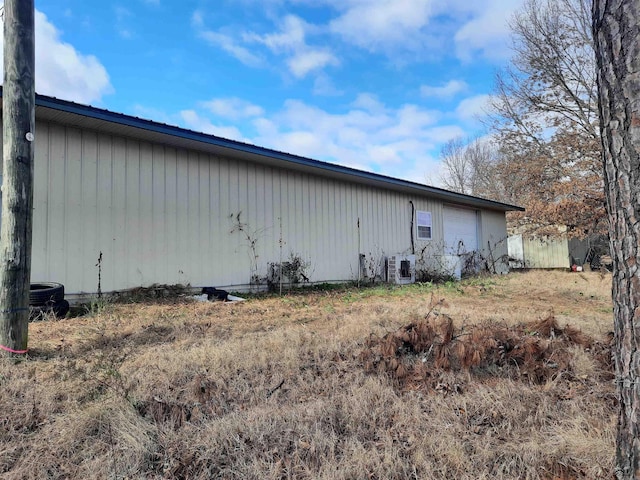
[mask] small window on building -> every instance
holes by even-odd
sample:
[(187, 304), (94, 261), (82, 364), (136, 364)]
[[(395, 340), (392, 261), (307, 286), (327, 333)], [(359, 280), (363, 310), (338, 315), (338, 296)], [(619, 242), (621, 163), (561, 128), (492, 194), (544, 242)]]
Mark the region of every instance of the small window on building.
[(417, 211), (416, 215), (417, 219), (417, 240), (430, 240), (432, 237), (432, 219), (431, 212)]

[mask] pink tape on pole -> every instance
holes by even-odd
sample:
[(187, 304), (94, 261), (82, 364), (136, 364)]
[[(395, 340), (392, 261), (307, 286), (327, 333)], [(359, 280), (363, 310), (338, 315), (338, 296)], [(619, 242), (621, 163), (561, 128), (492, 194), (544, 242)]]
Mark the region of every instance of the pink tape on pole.
[(29, 351), (27, 350), (15, 350), (0, 344), (0, 349), (1, 349), (8, 352), (16, 354), (25, 354)]

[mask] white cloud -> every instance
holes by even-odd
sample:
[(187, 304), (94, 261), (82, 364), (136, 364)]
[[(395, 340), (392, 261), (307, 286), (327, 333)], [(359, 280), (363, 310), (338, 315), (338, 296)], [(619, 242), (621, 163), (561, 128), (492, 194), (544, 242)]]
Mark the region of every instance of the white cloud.
[(460, 126), (456, 125), (443, 125), (430, 128), (426, 133), (426, 138), (431, 142), (435, 144), (442, 144), (448, 141), (465, 135), (467, 133)]
[[(62, 41), (60, 37), (60, 33), (41, 11), (35, 10), (35, 88), (38, 93), (83, 103), (99, 102), (103, 96), (113, 92), (108, 73), (105, 68), (95, 56), (82, 54), (71, 45)], [(0, 75), (2, 75), (3, 55), (3, 39), (0, 39)]]
[(473, 121), (487, 112), (492, 95), (482, 94), (467, 98), (461, 101), (456, 109), (456, 114), (461, 120), (468, 121)]
[[(196, 10), (192, 16), (192, 25), (211, 43), (221, 48), (245, 64), (255, 66), (267, 66), (265, 52), (281, 57), (290, 74), (296, 78), (303, 78), (312, 73), (318, 74), (328, 67), (340, 65), (342, 56), (337, 53), (345, 44), (354, 45), (367, 51), (386, 54), (395, 64), (404, 64), (418, 58), (446, 56), (453, 52), (463, 61), (469, 61), (478, 57), (498, 62), (504, 61), (509, 52), (508, 38), (509, 34), (508, 19), (524, 0), (487, 0), (483, 2), (470, 2), (466, 0), (450, 0), (446, 2), (431, 0), (317, 0), (312, 4), (328, 6), (329, 17), (324, 24), (312, 24), (299, 16), (285, 13), (277, 22), (275, 31), (267, 32), (247, 31), (245, 26), (236, 25), (224, 30), (204, 30), (202, 10)], [(444, 86), (424, 86), (423, 95), (439, 95), (452, 96), (463, 90), (464, 83), (455, 80)], [(269, 3), (270, 18), (275, 18), (286, 9), (289, 3), (296, 5), (312, 3), (308, 0), (283, 0)]]
[(261, 107), (244, 100), (234, 97), (230, 98), (220, 98), (201, 103), (202, 106), (214, 114), (219, 117), (231, 119), (237, 119), (251, 117), (255, 117), (264, 115), (264, 109)]
[[(412, 49), (417, 45), (416, 41), (421, 34), (421, 30), (428, 24), (432, 11), (432, 0), (373, 0), (369, 1), (355, 0), (344, 0), (342, 4), (343, 14), (331, 21), (329, 26), (331, 31), (340, 36), (350, 43), (371, 51), (386, 50), (390, 47), (403, 46)], [(334, 5), (340, 5), (337, 1)]]
[(287, 15), (282, 19), (279, 32), (262, 35), (254, 33), (245, 33), (242, 38), (248, 42), (258, 43), (266, 46), (273, 54), (283, 55), (290, 73), (297, 78), (302, 78), (314, 71), (321, 70), (330, 65), (339, 65), (339, 59), (327, 48), (321, 48), (308, 45), (306, 39), (307, 31), (311, 26), (295, 15)]
[(405, 105), (396, 111), (394, 120), (390, 126), (379, 132), (383, 138), (411, 138), (414, 133), (423, 132), (425, 128), (434, 124), (437, 118), (434, 112), (424, 110), (414, 105)]
[(307, 51), (300, 52), (289, 58), (286, 63), (294, 76), (301, 79), (311, 72), (316, 70), (320, 70), (329, 65), (338, 65), (339, 61), (334, 55), (327, 51), (319, 50), (305, 50)]
[(431, 155), (426, 153), (421, 156), (413, 160), (406, 160), (399, 166), (395, 169), (385, 174), (417, 183), (438, 187), (440, 186), (440, 177), (441, 163), (437, 155)]
[(315, 77), (313, 88), (313, 94), (319, 96), (339, 96), (343, 94), (343, 91), (339, 90), (328, 75), (321, 73)]
[(523, 4), (524, 0), (485, 0), (481, 2), (464, 0), (334, 0), (243, 0), (267, 9), (273, 18), (287, 9), (289, 4), (293, 6), (308, 5), (329, 7), (330, 16), (323, 25), (314, 25), (295, 15), (285, 14), (280, 21), (278, 31), (268, 34), (244, 33), (242, 42), (258, 42), (268, 47), (272, 52), (283, 55), (307, 46), (307, 38), (311, 32), (318, 35), (327, 35), (368, 51), (385, 54), (395, 63), (402, 64), (414, 57), (435, 57), (445, 56), (454, 51), (458, 58), (464, 61), (470, 61), (479, 57), (499, 63), (509, 56), (509, 33), (508, 21), (515, 11)]
[(191, 26), (196, 32), (198, 36), (206, 41), (211, 45), (224, 51), (245, 65), (255, 67), (262, 66), (264, 63), (261, 57), (253, 53), (248, 48), (244, 47), (238, 39), (231, 35), (220, 31), (209, 30), (204, 27), (204, 15), (202, 10), (196, 10), (192, 13), (191, 20)]
[(191, 23), (194, 28), (198, 29), (203, 28), (204, 24), (204, 20), (203, 13), (201, 10), (195, 10), (192, 15), (191, 19)]
[(196, 10), (192, 15), (192, 26), (199, 31), (199, 35), (213, 45), (222, 49), (243, 63), (250, 66), (261, 66), (266, 64), (256, 52), (256, 47), (250, 49), (244, 45), (257, 44), (264, 46), (273, 54), (283, 56), (288, 70), (295, 78), (303, 78), (312, 72), (319, 71), (328, 66), (340, 64), (337, 58), (328, 48), (319, 48), (308, 45), (306, 41), (306, 31), (309, 26), (299, 17), (292, 15), (285, 16), (281, 22), (279, 32), (260, 35), (253, 32), (246, 32), (233, 36), (222, 32), (203, 29), (204, 21), (202, 11)]
[(271, 145), (266, 144), (277, 150), (300, 155), (311, 157), (316, 153), (327, 147), (322, 145), (322, 138), (312, 132), (306, 131), (294, 131), (290, 132), (280, 132), (276, 142), (271, 142)]
[(131, 11), (121, 6), (115, 6), (116, 24), (116, 29), (121, 37), (128, 39), (132, 37), (133, 33), (131, 29), (127, 27), (128, 20), (132, 15)]
[[(438, 179), (439, 164), (436, 156), (443, 143), (466, 134), (459, 125), (442, 123), (443, 114), (409, 103), (396, 109), (381, 102), (376, 96), (369, 93), (361, 93), (340, 112), (331, 112), (299, 100), (288, 100), (275, 112), (269, 113), (259, 106), (239, 98), (216, 99), (198, 103), (195, 109), (182, 110), (175, 115), (162, 115), (154, 113), (155, 118), (173, 118), (175, 122), (193, 130), (316, 159), (423, 183)], [(222, 119), (233, 119), (237, 126), (226, 125)], [(140, 106), (138, 111), (147, 113), (152, 112)]]
[(346, 42), (372, 52), (384, 53), (395, 62), (403, 62), (404, 54), (410, 53), (419, 57), (444, 55), (443, 49), (454, 49), (459, 59), (468, 61), (479, 56), (492, 61), (503, 61), (509, 54), (508, 38), (509, 34), (508, 21), (511, 16), (522, 4), (524, 0), (487, 0), (480, 2), (465, 0), (449, 0), (445, 2), (438, 0), (315, 0), (333, 8), (338, 13), (328, 23), (328, 30)]
[(200, 36), (214, 46), (219, 47), (220, 48), (234, 57), (242, 63), (249, 66), (259, 66), (263, 64), (262, 59), (258, 56), (254, 54), (246, 48), (237, 43), (235, 39), (229, 35), (214, 31), (208, 30), (204, 30), (200, 32)]
[(389, 107), (370, 94), (360, 94), (352, 104), (351, 108), (342, 113), (332, 113), (297, 100), (288, 100), (281, 110), (268, 118), (262, 118), (252, 122), (258, 133), (251, 138), (253, 143), (322, 160), (334, 162), (353, 167), (417, 181), (424, 183), (426, 172), (435, 171), (437, 162), (428, 152), (438, 150), (440, 144), (465, 133), (460, 127), (434, 124), (442, 115), (411, 104), (396, 108)]
[(384, 114), (374, 114), (357, 109), (351, 110), (343, 114), (333, 114), (314, 106), (310, 105), (298, 100), (287, 100), (284, 104), (284, 108), (271, 118), (281, 125), (285, 125), (290, 129), (302, 129), (337, 132), (343, 128), (353, 127), (378, 130), (393, 123), (393, 119), (389, 116)]
[(398, 153), (398, 150), (392, 145), (376, 145), (368, 148), (366, 152), (368, 156), (374, 163), (381, 164), (386, 164), (388, 163), (397, 164), (402, 162), (402, 159)]
[(479, 55), (491, 60), (505, 60), (511, 53), (508, 38), (510, 34), (508, 22), (517, 9), (521, 6), (523, 0), (491, 0), (477, 10), (472, 18), (459, 28), (455, 35), (456, 51), (458, 58), (464, 61), (469, 61)]
[(184, 110), (179, 113), (183, 123), (186, 127), (198, 132), (200, 132), (235, 140), (247, 142), (247, 141), (237, 127), (229, 126), (219, 126), (212, 123), (207, 118), (203, 117), (193, 110)]
[(353, 107), (365, 110), (371, 112), (382, 112), (385, 110), (385, 106), (380, 101), (376, 95), (369, 93), (360, 93), (352, 104)]
[(420, 88), (421, 95), (424, 97), (435, 97), (447, 99), (454, 97), (457, 94), (463, 92), (468, 89), (468, 85), (463, 80), (452, 80), (441, 86), (434, 86), (422, 85)]
[(250, 41), (255, 41), (263, 44), (276, 53), (296, 51), (306, 47), (305, 38), (305, 27), (306, 23), (300, 18), (294, 15), (286, 15), (281, 23), (280, 32), (276, 33), (261, 35), (254, 33), (249, 33), (244, 35), (245, 40)]

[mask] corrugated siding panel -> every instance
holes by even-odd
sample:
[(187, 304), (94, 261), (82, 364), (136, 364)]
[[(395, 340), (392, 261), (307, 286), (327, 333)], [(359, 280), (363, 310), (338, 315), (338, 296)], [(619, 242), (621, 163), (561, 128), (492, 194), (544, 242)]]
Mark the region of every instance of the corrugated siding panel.
[[(40, 242), (36, 242), (36, 232), (43, 232), (37, 234), (47, 236), (48, 234), (48, 221), (53, 219), (50, 216), (50, 210), (51, 206), (47, 197), (40, 197), (34, 194), (34, 210), (40, 210), (48, 214), (39, 216), (33, 218), (33, 228), (32, 263), (37, 262), (43, 264), (45, 271), (48, 267), (45, 247), (49, 242), (50, 238), (42, 238)], [(35, 165), (34, 170), (34, 192), (47, 190), (48, 186), (49, 172), (52, 156), (57, 156), (60, 149), (56, 149), (55, 146), (47, 145), (46, 154), (42, 155), (40, 163)], [(39, 280), (32, 272), (32, 278)]]
[[(71, 158), (67, 151), (66, 137), (63, 128), (55, 125), (50, 125), (45, 143), (51, 150), (49, 166), (49, 180), (46, 191), (48, 195), (39, 195), (41, 190), (34, 190), (34, 200), (38, 201), (40, 197), (49, 203), (49, 217), (45, 219), (46, 230), (40, 232), (34, 228), (34, 234), (33, 245), (38, 245), (36, 239), (41, 238), (39, 248), (45, 256), (38, 261), (32, 260), (32, 277), (35, 281), (54, 278), (60, 271), (67, 275), (69, 262), (73, 262), (75, 235), (70, 230), (72, 220), (69, 216), (69, 211), (67, 207), (74, 192), (78, 187), (78, 183), (72, 184), (75, 174), (72, 170), (74, 166)], [(33, 265), (42, 265), (44, 270), (39, 276), (37, 271), (34, 272)], [(38, 149), (40, 133), (36, 132), (36, 154)], [(37, 206), (34, 212), (34, 226), (38, 218)], [(35, 169), (37, 173), (39, 166), (39, 157), (36, 157)]]
[[(80, 163), (80, 181), (81, 199), (76, 214), (81, 220), (79, 236), (77, 240), (77, 247), (82, 253), (82, 257), (93, 262), (93, 266), (97, 263), (99, 255), (99, 248), (96, 234), (98, 222), (97, 193), (97, 135), (92, 132), (81, 131)], [(73, 270), (82, 280), (83, 284), (92, 285), (95, 292), (98, 285), (98, 276), (96, 267), (77, 271), (74, 264)], [(75, 233), (72, 229), (70, 237), (74, 237)]]
[(506, 220), (504, 213), (488, 211), (481, 211), (480, 216), (480, 251), (483, 256), (488, 259), (493, 259), (495, 263), (496, 273), (508, 273), (508, 263), (497, 260), (508, 255)]
[(527, 268), (569, 268), (570, 258), (569, 260), (568, 243), (567, 238), (550, 239), (552, 238), (527, 238), (523, 237), (523, 244), (525, 264)]
[[(113, 152), (112, 152), (114, 144), (111, 138), (106, 136), (97, 137), (96, 176), (94, 187), (97, 193), (96, 198), (96, 207), (97, 211), (96, 220), (96, 244), (102, 252), (104, 257), (111, 259), (115, 258), (114, 253), (114, 245), (112, 232), (114, 228), (112, 211), (113, 207), (113, 195), (114, 177), (112, 168)], [(114, 276), (115, 272), (105, 264), (101, 272), (101, 281), (108, 285), (113, 285), (115, 280)], [(103, 179), (111, 179), (104, 183)]]
[[(416, 212), (413, 216), (413, 237), (415, 242), (417, 270), (427, 272), (434, 272), (440, 269), (443, 264), (444, 238), (443, 207), (441, 202), (427, 199), (412, 199), (416, 211), (424, 211), (431, 212), (432, 220), (432, 236), (431, 240), (417, 240), (417, 231)], [(403, 210), (402, 215), (403, 221), (399, 230), (410, 242), (409, 235), (409, 231), (406, 225), (409, 224), (411, 216), (411, 207), (407, 202)], [(401, 250), (393, 253), (403, 253)]]
[[(442, 203), (358, 184), (343, 183), (319, 177), (156, 144), (39, 122), (36, 143), (34, 233), (32, 275), (34, 280), (63, 282), (70, 293), (96, 292), (98, 284), (98, 255), (102, 252), (102, 291), (111, 291), (156, 283), (167, 284), (215, 285), (221, 287), (246, 286), (250, 279), (250, 249), (246, 238), (239, 232), (231, 233), (235, 221), (229, 217), (241, 212), (241, 220), (256, 241), (258, 273), (265, 276), (268, 263), (280, 261), (280, 235), (283, 239), (282, 256), (285, 261), (291, 252), (310, 262), (311, 281), (348, 280), (358, 278), (358, 253), (391, 254), (410, 252), (411, 199), (417, 209), (432, 212), (433, 240), (416, 242), (416, 251), (426, 247), (432, 256), (442, 255)], [(483, 242), (502, 234), (504, 225), (504, 214), (482, 212)], [(358, 246), (358, 218), (360, 222), (360, 250)]]
[[(104, 262), (106, 269), (109, 273), (106, 278), (105, 289), (117, 288), (118, 284), (126, 282), (128, 272), (124, 264), (127, 260), (129, 253), (128, 226), (126, 221), (127, 205), (127, 142), (120, 138), (112, 138), (112, 169), (111, 188), (112, 192), (111, 219), (112, 230), (108, 233), (108, 237), (112, 244), (111, 255), (106, 258), (110, 261)], [(118, 258), (118, 265), (114, 264)]]
[[(229, 168), (227, 159), (217, 159), (212, 163), (217, 167), (212, 170), (212, 175), (218, 175), (217, 189), (212, 187), (212, 202), (215, 206), (212, 216), (212, 220), (211, 239), (219, 238), (230, 230), (231, 221), (228, 216), (233, 212), (230, 206), (229, 189), (230, 191), (229, 178)], [(222, 242), (221, 244), (212, 244), (212, 251), (217, 251), (219, 256), (223, 259), (229, 258), (233, 255), (234, 242)], [(227, 279), (230, 274), (227, 265), (222, 260), (215, 263), (216, 272), (220, 275)], [(215, 186), (216, 182), (211, 185)]]
[(153, 253), (153, 258), (162, 258), (163, 261), (153, 263), (152, 275), (156, 278), (166, 278), (168, 273), (167, 268), (168, 263), (165, 259), (168, 257), (167, 242), (165, 227), (167, 217), (166, 204), (165, 167), (165, 152), (163, 147), (159, 145), (151, 145), (150, 156), (151, 172), (150, 176), (151, 182), (151, 206), (152, 234), (149, 240), (149, 248)]

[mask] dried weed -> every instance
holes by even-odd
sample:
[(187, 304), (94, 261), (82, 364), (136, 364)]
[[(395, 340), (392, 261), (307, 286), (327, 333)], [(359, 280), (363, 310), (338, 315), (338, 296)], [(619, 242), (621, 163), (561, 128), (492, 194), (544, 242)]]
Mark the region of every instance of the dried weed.
[(466, 371), (482, 377), (491, 375), (524, 380), (538, 385), (556, 379), (575, 380), (607, 381), (613, 378), (609, 337), (603, 342), (597, 342), (574, 327), (568, 326), (561, 328), (553, 315), (531, 323), (509, 326), (493, 322), (487, 322), (455, 328), (452, 318), (430, 310), (424, 319), (411, 323), (381, 337), (371, 336), (359, 357), (366, 371), (379, 373), (386, 372), (399, 382), (403, 389), (412, 389), (426, 387), (443, 388), (439, 379), (444, 370)]
[[(30, 325), (31, 356), (22, 362), (0, 361), (0, 477), (9, 479), (36, 478), (328, 479), (367, 478), (497, 479), (610, 478), (612, 470), (616, 404), (607, 341), (594, 341), (611, 328), (607, 299), (609, 285), (594, 272), (578, 279), (570, 274), (534, 273), (468, 281), (454, 288), (424, 284), (401, 289), (380, 287), (365, 290), (345, 289), (252, 299), (241, 304), (191, 303), (180, 300), (108, 304), (90, 316)], [(537, 324), (523, 321), (551, 308), (558, 313)], [(560, 325), (578, 325), (580, 330)]]

